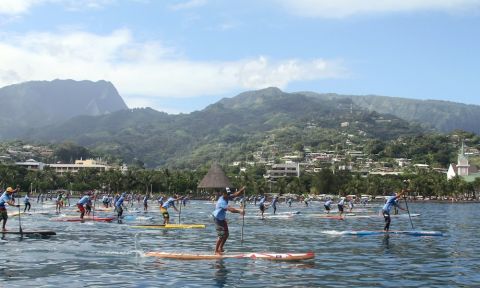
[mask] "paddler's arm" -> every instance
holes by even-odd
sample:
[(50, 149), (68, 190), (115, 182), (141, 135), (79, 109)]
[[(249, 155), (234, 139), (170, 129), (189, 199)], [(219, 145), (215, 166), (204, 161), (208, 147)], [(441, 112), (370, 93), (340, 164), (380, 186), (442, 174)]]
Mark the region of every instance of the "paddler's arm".
[(241, 213), (239, 214), (243, 215), (245, 214), (245, 210), (243, 209), (239, 209), (229, 206), (228, 205), (227, 209), (229, 212), (236, 213)]
[[(7, 201), (7, 204), (11, 206), (20, 207), (20, 205), (19, 204), (15, 204), (15, 202), (12, 198), (12, 200)], [(12, 194), (17, 192), (20, 191), (20, 187), (21, 186), (17, 185), (15, 190), (14, 190)]]
[(244, 189), (245, 191), (245, 186), (243, 187), (239, 190), (230, 195), (231, 198), (234, 198), (238, 196), (243, 193)]

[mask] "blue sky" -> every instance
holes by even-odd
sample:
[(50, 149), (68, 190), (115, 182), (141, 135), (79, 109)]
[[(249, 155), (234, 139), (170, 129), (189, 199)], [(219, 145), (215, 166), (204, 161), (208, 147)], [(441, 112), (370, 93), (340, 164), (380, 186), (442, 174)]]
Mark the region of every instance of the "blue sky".
[(224, 97), (233, 97), (240, 92), (274, 86), (288, 92), (303, 91), (360, 95), (371, 94), (418, 99), (433, 99), (480, 105), (480, 0), (278, 0), (236, 1), (188, 0), (182, 1), (126, 0), (0, 0), (0, 87), (30, 80), (74, 79), (79, 80), (108, 80), (114, 84), (129, 107), (149, 107), (170, 113), (185, 113), (202, 109)]

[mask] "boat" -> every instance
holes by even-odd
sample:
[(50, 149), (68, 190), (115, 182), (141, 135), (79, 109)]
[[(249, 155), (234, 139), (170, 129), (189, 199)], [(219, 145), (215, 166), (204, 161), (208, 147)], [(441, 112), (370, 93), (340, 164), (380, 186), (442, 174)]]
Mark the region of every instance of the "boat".
[(256, 252), (230, 253), (217, 254), (207, 253), (196, 253), (174, 252), (166, 252), (152, 251), (145, 253), (145, 256), (149, 257), (166, 258), (170, 259), (189, 260), (208, 260), (231, 259), (255, 259), (278, 261), (296, 261), (313, 259), (315, 256), (313, 252), (301, 253), (288, 253)]

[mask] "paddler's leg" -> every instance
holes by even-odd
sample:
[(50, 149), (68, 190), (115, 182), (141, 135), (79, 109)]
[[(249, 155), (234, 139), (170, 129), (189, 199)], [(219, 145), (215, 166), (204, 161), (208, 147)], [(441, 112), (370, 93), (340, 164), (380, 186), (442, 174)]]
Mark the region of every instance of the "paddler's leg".
[(0, 218), (3, 220), (2, 231), (6, 231), (6, 224), (8, 217), (7, 210), (3, 208), (3, 209), (0, 210)]
[(226, 220), (217, 220), (215, 217), (215, 224), (218, 238), (217, 239), (215, 249), (215, 254), (219, 254), (223, 252), (224, 252), (223, 246), (228, 238), (229, 234), (228, 227)]
[(390, 215), (387, 211), (383, 210), (382, 209), (382, 213), (384, 217), (385, 223), (384, 230), (386, 233), (389, 229), (391, 221), (391, 219)]
[(80, 213), (80, 218), (83, 219), (85, 213), (85, 209), (84, 209), (83, 205), (79, 204), (77, 204), (77, 208), (78, 208), (81, 214)]
[(162, 207), (160, 210), (162, 213), (162, 215), (164, 219), (164, 225), (169, 224), (169, 214), (167, 209)]

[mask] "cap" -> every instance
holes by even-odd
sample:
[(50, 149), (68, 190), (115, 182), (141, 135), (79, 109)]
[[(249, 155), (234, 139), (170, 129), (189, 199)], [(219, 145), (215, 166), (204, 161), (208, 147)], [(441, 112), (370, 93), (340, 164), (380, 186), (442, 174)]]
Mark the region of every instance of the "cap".
[(231, 194), (232, 193), (229, 187), (224, 188), (226, 189), (227, 194)]
[(6, 192), (10, 193), (14, 192), (14, 189), (12, 187), (8, 187), (6, 190)]

